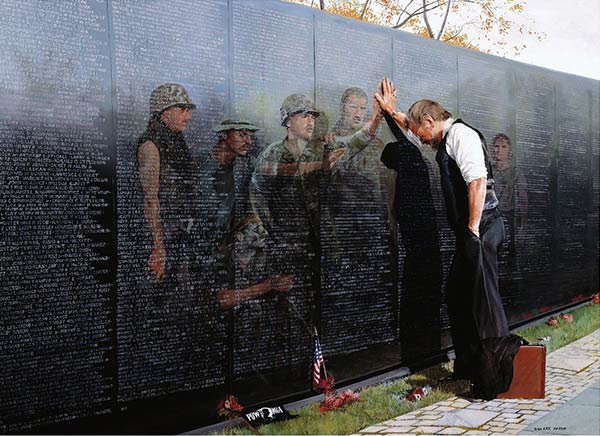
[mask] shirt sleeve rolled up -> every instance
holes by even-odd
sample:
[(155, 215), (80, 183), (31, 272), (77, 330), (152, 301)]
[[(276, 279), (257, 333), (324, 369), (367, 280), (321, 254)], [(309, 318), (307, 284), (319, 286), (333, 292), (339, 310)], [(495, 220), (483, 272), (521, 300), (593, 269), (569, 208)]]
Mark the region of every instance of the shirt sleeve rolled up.
[(487, 177), (484, 154), (480, 137), (477, 132), (465, 125), (456, 123), (450, 129), (447, 137), (446, 148), (449, 156), (455, 160), (467, 185), (471, 183), (472, 181), (483, 177)]

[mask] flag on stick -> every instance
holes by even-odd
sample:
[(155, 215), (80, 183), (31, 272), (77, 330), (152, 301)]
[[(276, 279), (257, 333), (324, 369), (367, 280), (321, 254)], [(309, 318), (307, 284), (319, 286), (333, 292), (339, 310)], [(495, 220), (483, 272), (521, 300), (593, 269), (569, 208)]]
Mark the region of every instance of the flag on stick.
[(321, 365), (323, 367), (325, 378), (327, 378), (327, 376), (322, 353), (319, 338), (315, 328), (314, 344), (313, 365), (313, 385), (318, 386), (321, 380)]

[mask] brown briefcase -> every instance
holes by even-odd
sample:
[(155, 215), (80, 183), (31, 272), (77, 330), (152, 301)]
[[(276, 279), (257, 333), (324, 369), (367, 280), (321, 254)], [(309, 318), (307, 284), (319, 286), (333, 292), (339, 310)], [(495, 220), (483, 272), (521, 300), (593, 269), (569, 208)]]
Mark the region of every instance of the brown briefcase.
[(536, 345), (522, 345), (516, 355), (513, 364), (514, 371), (512, 383), (508, 391), (498, 395), (497, 398), (518, 398), (533, 399), (545, 397), (546, 350), (546, 346)]

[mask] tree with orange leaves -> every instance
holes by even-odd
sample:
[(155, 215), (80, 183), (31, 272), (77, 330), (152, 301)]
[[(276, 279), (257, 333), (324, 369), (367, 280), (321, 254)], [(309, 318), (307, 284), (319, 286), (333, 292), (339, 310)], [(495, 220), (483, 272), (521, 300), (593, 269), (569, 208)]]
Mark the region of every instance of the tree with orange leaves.
[(539, 40), (544, 38), (546, 34), (533, 30), (531, 23), (525, 23), (524, 16), (526, 0), (287, 0), (291, 2), (303, 4), (321, 9), (328, 12), (359, 20), (403, 30), (429, 38), (440, 40), (455, 45), (498, 55), (519, 54), (527, 44), (510, 45), (507, 40), (511, 32), (518, 32), (523, 35)]

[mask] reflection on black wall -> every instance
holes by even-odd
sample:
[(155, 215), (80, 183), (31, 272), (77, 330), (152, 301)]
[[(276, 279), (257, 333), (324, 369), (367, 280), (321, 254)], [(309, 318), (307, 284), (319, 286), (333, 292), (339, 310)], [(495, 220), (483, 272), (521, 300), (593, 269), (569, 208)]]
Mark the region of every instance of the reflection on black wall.
[(414, 362), (431, 355), (440, 349), (440, 341), (442, 325), (441, 316), (442, 269), (437, 225), (428, 168), (419, 149), (396, 131), (398, 142), (388, 144), (382, 156), (382, 161), (397, 172), (394, 205), (400, 244), (402, 274), (398, 278), (398, 285), (400, 289), (399, 312), (402, 359), (405, 363)]
[[(0, 432), (18, 432), (30, 429), (130, 432), (174, 432), (215, 421), (215, 403), (227, 393), (235, 393), (245, 405), (311, 392), (312, 333), (318, 329), (329, 371), (341, 382), (390, 366), (416, 362), (441, 351), (448, 325), (442, 292), (453, 246), (439, 187), (439, 174), (430, 153), (393, 137), (385, 126), (364, 151), (327, 169), (322, 163), (337, 145), (309, 140), (311, 171), (300, 171), (295, 160), (266, 159), (268, 147), (286, 138), (279, 109), (287, 95), (303, 93), (331, 123), (322, 130), (350, 136), (372, 114), (371, 96), (383, 76), (395, 78), (402, 110), (419, 97), (436, 99), (484, 133), (505, 195), (502, 201), (509, 237), (500, 256), (501, 292), (507, 315), (514, 324), (598, 292), (598, 222), (600, 125), (598, 82), (505, 62), (495, 58), (276, 1), (218, 0), (61, 0), (53, 2), (4, 0), (1, 4), (0, 127), (0, 286)], [(148, 265), (152, 247), (136, 154), (137, 144), (149, 121), (149, 93), (166, 82), (182, 83), (197, 106), (183, 134), (190, 156), (189, 184), (193, 185), (186, 239), (171, 240), (170, 259), (182, 268), (158, 284)], [(256, 127), (247, 154), (232, 152), (215, 128), (226, 118), (247, 121)], [(343, 130), (342, 94), (350, 87), (366, 92), (366, 108), (355, 129)], [(288, 165), (281, 173), (256, 170), (264, 162)], [(497, 137), (501, 133), (511, 142), (509, 154), (502, 155)], [(388, 170), (378, 160), (383, 152)], [(173, 203), (163, 197), (165, 210)]]

